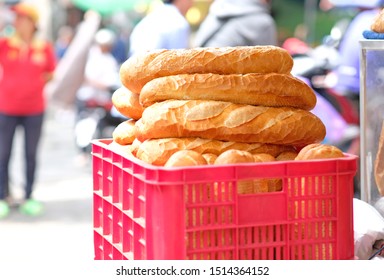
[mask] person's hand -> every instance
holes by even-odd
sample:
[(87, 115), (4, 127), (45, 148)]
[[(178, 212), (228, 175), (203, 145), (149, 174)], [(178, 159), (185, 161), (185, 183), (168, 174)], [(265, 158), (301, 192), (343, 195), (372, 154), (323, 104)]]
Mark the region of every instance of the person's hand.
[(319, 7), (320, 9), (324, 11), (328, 11), (332, 9), (335, 6), (329, 1), (331, 0), (320, 0)]
[(374, 243), (373, 248), (375, 253), (368, 259), (371, 259), (376, 256), (379, 256), (384, 257), (384, 240), (380, 239), (382, 240), (378, 240)]
[(102, 16), (97, 12), (93, 10), (88, 10), (84, 15), (84, 19), (87, 20), (94, 18), (98, 18)]

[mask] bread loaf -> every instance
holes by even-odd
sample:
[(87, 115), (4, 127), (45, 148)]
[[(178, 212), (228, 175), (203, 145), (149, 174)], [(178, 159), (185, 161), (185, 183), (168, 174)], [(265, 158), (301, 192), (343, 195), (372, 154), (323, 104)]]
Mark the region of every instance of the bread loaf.
[(258, 143), (244, 143), (228, 141), (224, 141), (209, 139), (205, 139), (193, 137), (188, 138), (172, 138), (150, 139), (139, 144), (137, 149), (134, 153), (137, 158), (154, 165), (160, 166), (164, 165), (171, 155), (180, 150), (192, 150), (204, 154), (212, 154), (219, 155), (227, 150), (234, 149), (247, 151), (253, 154), (260, 153), (267, 153), (276, 156), (284, 151), (294, 151), (293, 146), (278, 145)]
[(253, 154), (254, 163), (255, 162), (266, 162), (275, 161), (276, 159), (272, 155), (265, 153), (256, 153), (258, 154)]
[(316, 104), (316, 96), (312, 89), (305, 83), (297, 78), (287, 74), (270, 73), (266, 74), (238, 74), (222, 75), (208, 73), (210, 74), (184, 74), (157, 78), (148, 82), (142, 89), (139, 98), (141, 105), (146, 107), (156, 102), (171, 99), (177, 99), (190, 100), (194, 99), (224, 101), (243, 104), (279, 107), (283, 106), (288, 107), (293, 107), (308, 110), (313, 109)]
[(136, 127), (135, 125), (136, 121), (131, 119), (129, 120), (123, 121), (123, 122), (116, 126), (112, 134), (113, 140), (117, 143), (123, 145), (132, 144), (132, 143), (136, 138)]
[(215, 161), (215, 165), (229, 164), (238, 163), (254, 163), (255, 161), (254, 157), (251, 153), (247, 151), (243, 151), (234, 149), (230, 149), (230, 150), (225, 151), (219, 155)]
[(379, 14), (375, 17), (370, 27), (372, 31), (379, 33), (384, 33), (384, 9), (382, 9)]
[[(263, 179), (261, 180), (257, 179), (259, 180), (254, 180), (253, 186), (254, 190), (253, 189), (254, 193), (267, 192), (272, 192), (281, 191), (282, 189), (282, 180), (280, 179)], [(263, 153), (259, 153), (261, 154), (255, 154), (253, 155), (254, 159), (254, 162), (261, 162), (259, 163), (266, 162), (271, 162), (276, 161), (276, 158), (269, 154)]]
[(336, 158), (340, 158), (344, 157), (344, 155), (342, 151), (338, 148), (332, 145), (323, 144), (319, 143), (314, 143), (306, 146), (300, 150), (295, 160), (310, 160), (317, 159)]
[(139, 95), (135, 94), (134, 94), (126, 88), (125, 87), (121, 87), (114, 92), (112, 96), (112, 102), (118, 112), (124, 116), (128, 118), (133, 118), (131, 119), (137, 120), (141, 118), (142, 113), (144, 109), (139, 102)]
[[(264, 162), (275, 161), (274, 157), (268, 154), (263, 153), (257, 154), (252, 154), (246, 151), (243, 151), (232, 149), (226, 151), (219, 155), (215, 161), (214, 165), (229, 164), (247, 163)], [(274, 186), (276, 184), (276, 180), (264, 179), (256, 179), (254, 180), (242, 180), (238, 181), (237, 186), (237, 190), (239, 194), (247, 194), (267, 192), (269, 191), (269, 187), (275, 189)]]
[(131, 145), (131, 150), (132, 154), (136, 157), (137, 152), (139, 148), (142, 143), (143, 142), (139, 141), (136, 137), (136, 140), (135, 138)]
[[(215, 161), (215, 165), (246, 163), (254, 163), (254, 158), (252, 154), (246, 151), (243, 151), (232, 149), (226, 151), (219, 155)], [(237, 182), (237, 192), (240, 194), (249, 194), (254, 193), (254, 180), (241, 180)], [(267, 190), (267, 184), (265, 184), (266, 188), (266, 192)]]
[(238, 104), (234, 104), (229, 102), (192, 100), (168, 100), (153, 104), (145, 109), (141, 119), (136, 122), (137, 130), (137, 138), (141, 141), (154, 138), (185, 137), (197, 137), (227, 141), (280, 144), (281, 145), (291, 145), (304, 146), (310, 143), (318, 142), (324, 139), (325, 135), (325, 127), (321, 120), (313, 114), (307, 111), (285, 107), (276, 108)]
[(202, 48), (163, 50), (154, 50), (135, 55), (131, 57), (123, 63), (120, 69), (120, 78), (123, 85), (135, 93), (139, 93), (144, 85), (155, 78), (180, 74), (206, 73), (227, 74), (268, 73), (272, 72), (289, 74), (293, 66), (293, 60), (289, 53), (282, 48), (275, 46), (244, 46), (242, 47)]
[(171, 155), (170, 157), (165, 164), (165, 167), (188, 166), (208, 165), (207, 164), (207, 162), (205, 158), (199, 153), (195, 151), (189, 150), (180, 150)]
[(114, 141), (112, 141), (108, 146), (108, 148), (112, 151), (125, 157), (133, 157), (132, 150), (132, 148), (130, 144), (126, 145), (122, 145)]
[(284, 161), (291, 160), (295, 160), (296, 156), (297, 158), (298, 152), (296, 151), (283, 151), (283, 152), (279, 154), (276, 158), (277, 161)]
[(378, 190), (381, 196), (384, 196), (384, 121), (382, 125), (382, 126), (378, 143), (378, 148), (374, 164), (374, 176), (377, 187)]
[(205, 160), (208, 162), (206, 163), (210, 165), (214, 164), (215, 160), (217, 159), (217, 155), (212, 153), (205, 153), (201, 155), (205, 158)]

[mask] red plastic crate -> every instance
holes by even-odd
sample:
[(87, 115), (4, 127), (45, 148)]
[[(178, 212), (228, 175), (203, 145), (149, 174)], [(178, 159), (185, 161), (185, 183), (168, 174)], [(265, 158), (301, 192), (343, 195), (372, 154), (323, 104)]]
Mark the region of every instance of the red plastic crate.
[[(110, 139), (93, 141), (94, 219), (94, 239), (95, 259), (142, 260), (161, 259), (276, 259), (280, 260), (303, 259), (354, 259), (353, 212), (353, 179), (357, 170), (357, 157), (352, 155), (339, 159), (304, 161), (292, 161), (248, 164), (168, 168), (149, 165), (135, 158), (127, 158), (109, 150)], [(282, 191), (253, 194), (237, 194), (237, 186), (243, 182), (258, 179), (278, 179), (282, 181)]]

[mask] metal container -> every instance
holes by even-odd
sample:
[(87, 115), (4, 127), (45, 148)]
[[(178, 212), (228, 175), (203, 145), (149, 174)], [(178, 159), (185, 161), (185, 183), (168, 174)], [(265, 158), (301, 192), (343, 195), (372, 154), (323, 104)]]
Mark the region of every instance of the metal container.
[(384, 40), (369, 40), (360, 40), (360, 121), (360, 187), (361, 199), (369, 204), (374, 205), (380, 197), (375, 178), (375, 164), (377, 155), (379, 140), (382, 131), (384, 116)]

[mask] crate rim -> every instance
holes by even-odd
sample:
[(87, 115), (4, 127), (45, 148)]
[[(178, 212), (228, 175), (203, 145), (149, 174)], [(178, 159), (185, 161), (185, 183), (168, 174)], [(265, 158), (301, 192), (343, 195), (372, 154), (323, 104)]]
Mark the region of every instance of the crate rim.
[[(205, 168), (211, 169), (215, 169), (219, 167), (223, 167), (238, 166), (240, 167), (245, 166), (256, 166), (260, 165), (267, 166), (286, 164), (302, 166), (309, 164), (320, 164), (322, 165), (327, 162), (331, 163), (338, 162), (347, 162), (352, 160), (356, 160), (359, 158), (357, 155), (346, 153), (342, 153), (346, 156), (342, 158), (316, 159), (306, 160), (299, 160), (297, 161), (293, 160), (289, 160), (269, 162), (242, 163), (220, 165), (211, 165), (189, 166), (181, 166), (169, 167), (154, 165), (141, 160), (135, 157), (129, 157), (130, 161), (152, 171), (160, 170), (169, 171), (175, 170), (175, 171), (185, 170), (192, 169), (190, 170)], [(104, 149), (108, 149), (108, 145), (114, 140), (111, 138), (105, 138), (103, 139), (94, 139), (91, 143), (95, 145), (101, 145)], [(109, 150), (124, 157), (126, 155), (115, 152), (117, 151)], [(93, 151), (91, 155), (94, 155)]]

